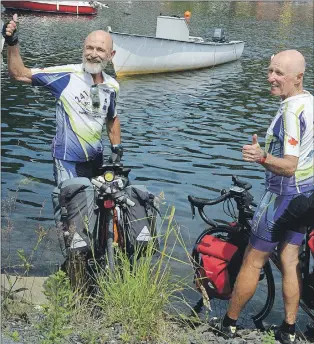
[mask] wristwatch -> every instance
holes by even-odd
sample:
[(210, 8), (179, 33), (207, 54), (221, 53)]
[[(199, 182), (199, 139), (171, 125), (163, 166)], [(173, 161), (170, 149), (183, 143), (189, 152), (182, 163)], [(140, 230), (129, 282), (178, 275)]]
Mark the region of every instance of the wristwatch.
[(267, 152), (263, 150), (263, 157), (258, 160), (260, 161), (257, 161), (261, 164), (264, 164), (266, 161), (268, 152), (267, 154)]
[(115, 145), (111, 145), (111, 149), (112, 153), (114, 153), (120, 155), (122, 158), (123, 152), (123, 148), (122, 144), (113, 144)]

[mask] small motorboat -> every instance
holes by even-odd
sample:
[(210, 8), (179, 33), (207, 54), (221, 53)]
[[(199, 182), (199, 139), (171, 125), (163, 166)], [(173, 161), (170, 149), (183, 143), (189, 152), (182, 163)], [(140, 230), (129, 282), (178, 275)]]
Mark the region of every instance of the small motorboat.
[(234, 61), (240, 58), (244, 49), (244, 41), (227, 41), (223, 29), (215, 29), (214, 34), (210, 41), (201, 37), (189, 36), (189, 22), (190, 16), (184, 18), (167, 16), (157, 16), (156, 37), (115, 32), (111, 30), (111, 27), (106, 27), (113, 39), (115, 54), (112, 62), (117, 76), (126, 75), (143, 74), (180, 71), (204, 68)]
[(64, 14), (93, 15), (97, 13), (98, 8), (107, 7), (108, 9), (108, 5), (102, 4), (96, 1), (1, 1), (2, 5), (7, 9), (29, 11), (44, 12)]
[[(1, 33), (1, 54), (2, 52), (5, 41), (4, 37), (3, 37)], [(4, 24), (4, 22), (2, 20), (1, 18), (1, 31)]]

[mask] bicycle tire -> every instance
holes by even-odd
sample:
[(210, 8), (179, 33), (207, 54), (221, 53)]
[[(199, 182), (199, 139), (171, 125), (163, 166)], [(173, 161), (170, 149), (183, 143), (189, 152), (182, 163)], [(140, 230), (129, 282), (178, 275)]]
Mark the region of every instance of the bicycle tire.
[(107, 234), (107, 240), (106, 244), (107, 254), (108, 265), (111, 272), (114, 272), (115, 266), (115, 259), (114, 240), (114, 235), (113, 220), (113, 216), (110, 216), (110, 218), (108, 222), (107, 223), (108, 227)]
[[(247, 304), (241, 313), (238, 323), (239, 325), (248, 326), (250, 322), (259, 327), (261, 323), (270, 313), (274, 303), (275, 295), (275, 285), (272, 271), (270, 263), (268, 261), (262, 269), (264, 277), (259, 281), (257, 289), (261, 292), (261, 287), (265, 288), (266, 297), (258, 298), (257, 291)], [(223, 226), (218, 226), (218, 227), (205, 230), (196, 241), (196, 244), (207, 234), (228, 240), (233, 236), (240, 236), (242, 232), (237, 232), (233, 227)], [(216, 316), (224, 316), (230, 300), (222, 300), (213, 298), (210, 302), (213, 313), (221, 313), (212, 315)], [(253, 311), (249, 311), (251, 307)], [(216, 310), (212, 309), (216, 307)]]
[[(303, 282), (303, 290), (301, 295), (300, 304), (301, 307), (305, 313), (309, 316), (312, 321), (314, 321), (314, 308), (312, 307), (313, 303), (313, 301), (309, 298), (307, 299), (306, 295), (310, 295), (311, 294), (310, 289), (312, 290), (313, 286), (311, 283), (309, 288), (306, 283), (310, 283), (310, 282), (309, 278), (311, 273), (310, 269), (311, 265), (310, 263), (311, 257), (310, 249), (308, 245), (308, 237), (306, 236), (302, 243), (300, 247), (300, 252), (299, 257)], [(308, 289), (306, 293), (306, 288), (308, 288)], [(304, 279), (307, 278), (307, 280)]]

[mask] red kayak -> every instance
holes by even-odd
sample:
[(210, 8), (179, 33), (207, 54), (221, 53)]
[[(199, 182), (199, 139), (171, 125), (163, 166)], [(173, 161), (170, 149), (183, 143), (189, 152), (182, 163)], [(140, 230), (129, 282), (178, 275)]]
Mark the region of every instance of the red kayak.
[(104, 7), (109, 7), (101, 4), (96, 1), (1, 1), (2, 4), (6, 9), (23, 10), (41, 12), (59, 13), (70, 14), (87, 14), (92, 15), (96, 14), (99, 6)]

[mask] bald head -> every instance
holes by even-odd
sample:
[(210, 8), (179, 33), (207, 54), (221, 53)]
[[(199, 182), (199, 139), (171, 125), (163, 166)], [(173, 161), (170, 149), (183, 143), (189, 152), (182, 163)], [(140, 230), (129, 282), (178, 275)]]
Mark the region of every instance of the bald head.
[(108, 62), (111, 61), (115, 53), (113, 49), (113, 42), (110, 34), (102, 30), (98, 30), (90, 33), (86, 38), (84, 42), (83, 55), (83, 66), (85, 71), (92, 74), (97, 74), (101, 75), (101, 72), (104, 71)]
[(111, 36), (108, 32), (101, 30), (97, 30), (92, 32), (86, 37), (86, 38), (84, 42), (84, 46), (94, 42), (97, 42), (97, 44), (103, 45), (107, 48), (105, 49), (110, 49), (111, 52), (113, 48), (113, 42)]
[(271, 85), (271, 94), (274, 95), (280, 96), (283, 100), (290, 97), (303, 93), (303, 78), (305, 70), (305, 61), (304, 57), (301, 53), (296, 50), (286, 50), (280, 52), (271, 58), (270, 64), (268, 68), (268, 81)]
[(276, 55), (273, 57), (272, 62), (279, 65), (285, 69), (290, 73), (295, 73), (297, 74), (302, 73), (302, 75), (305, 71), (305, 61), (304, 57), (299, 51), (295, 50), (286, 50), (281, 52), (280, 52)]

